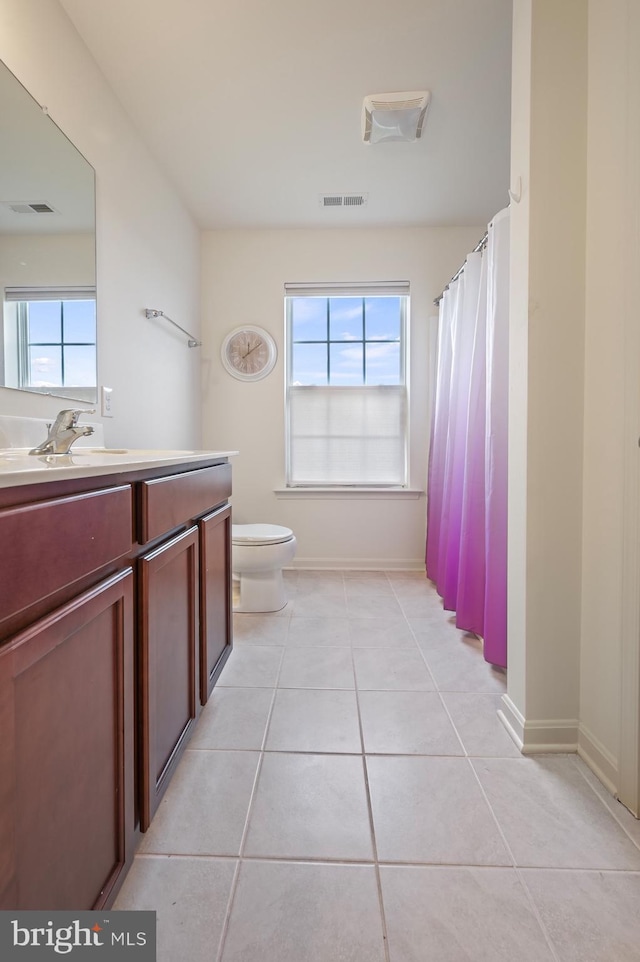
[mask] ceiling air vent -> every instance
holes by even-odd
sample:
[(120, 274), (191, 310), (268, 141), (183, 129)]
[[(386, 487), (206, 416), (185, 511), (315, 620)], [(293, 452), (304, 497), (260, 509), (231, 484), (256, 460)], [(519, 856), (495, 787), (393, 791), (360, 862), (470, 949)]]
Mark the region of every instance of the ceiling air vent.
[(319, 195), (319, 200), (320, 206), (325, 208), (346, 207), (362, 207), (367, 205), (368, 199), (368, 194), (323, 194)]
[(3, 202), (2, 205), (13, 212), (19, 214), (41, 214), (58, 213), (58, 211), (50, 205), (44, 202), (24, 203), (26, 202)]

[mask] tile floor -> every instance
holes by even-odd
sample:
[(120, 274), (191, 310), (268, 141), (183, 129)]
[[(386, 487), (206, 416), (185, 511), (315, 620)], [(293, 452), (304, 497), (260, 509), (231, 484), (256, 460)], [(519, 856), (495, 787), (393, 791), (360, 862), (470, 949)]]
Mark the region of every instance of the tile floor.
[(640, 827), (575, 756), (521, 757), (495, 715), (506, 676), (485, 664), (477, 640), (456, 630), (425, 576), (410, 572), (286, 572), (290, 602), (275, 615), (235, 615), (235, 647), (114, 907), (158, 910), (158, 962), (503, 962), (640, 962)]

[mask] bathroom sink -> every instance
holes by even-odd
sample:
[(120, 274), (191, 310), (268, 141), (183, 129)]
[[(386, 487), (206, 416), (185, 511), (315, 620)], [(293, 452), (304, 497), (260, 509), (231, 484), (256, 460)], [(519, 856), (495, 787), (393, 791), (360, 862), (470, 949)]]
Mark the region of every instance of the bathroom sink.
[(114, 448), (98, 448), (92, 449), (80, 447), (74, 447), (71, 452), (75, 456), (81, 455), (104, 456), (114, 455), (127, 456), (132, 459), (145, 458), (160, 458), (183, 457), (187, 455), (202, 453), (191, 450), (163, 449), (136, 449)]
[(27, 456), (27, 452), (16, 449), (5, 449), (0, 452), (0, 460), (13, 461), (18, 459)]
[(8, 487), (28, 483), (36, 483), (64, 478), (75, 478), (117, 474), (145, 470), (160, 466), (191, 466), (210, 461), (214, 458), (218, 460), (226, 459), (237, 454), (236, 450), (207, 450), (150, 448), (140, 449), (117, 447), (94, 447), (78, 443), (66, 454), (30, 455), (31, 447), (0, 447), (0, 487)]
[(37, 457), (45, 457), (51, 459), (62, 459), (92, 457), (125, 456), (130, 460), (169, 458), (189, 456), (200, 452), (186, 450), (164, 449), (136, 449), (114, 448), (90, 448), (83, 446), (74, 446), (66, 453), (41, 455), (37, 456), (30, 455), (28, 449), (6, 449), (0, 450), (0, 460), (14, 461), (23, 459), (32, 460)]
[(129, 449), (119, 448), (101, 448), (93, 449), (76, 447), (73, 452), (75, 454), (107, 455), (110, 454), (119, 455), (130, 454)]

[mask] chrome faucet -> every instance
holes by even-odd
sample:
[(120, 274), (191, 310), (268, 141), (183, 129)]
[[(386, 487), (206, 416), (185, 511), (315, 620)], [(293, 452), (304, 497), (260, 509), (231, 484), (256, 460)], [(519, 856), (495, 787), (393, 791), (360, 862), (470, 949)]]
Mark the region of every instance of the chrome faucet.
[(83, 414), (94, 414), (96, 409), (88, 410), (66, 409), (59, 412), (53, 425), (48, 425), (49, 432), (46, 440), (28, 453), (32, 455), (54, 455), (67, 454), (72, 444), (81, 436), (88, 436), (94, 433), (94, 427), (90, 425), (77, 425), (78, 418)]

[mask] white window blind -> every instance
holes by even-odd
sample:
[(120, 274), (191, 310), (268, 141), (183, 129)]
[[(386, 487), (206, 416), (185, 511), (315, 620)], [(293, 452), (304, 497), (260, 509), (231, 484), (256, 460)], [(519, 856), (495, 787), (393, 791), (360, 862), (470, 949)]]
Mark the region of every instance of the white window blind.
[(405, 459), (406, 392), (403, 386), (337, 387), (291, 386), (289, 397), (289, 438), (290, 460), (289, 485), (402, 486), (405, 482)]
[[(408, 408), (406, 378), (406, 321), (408, 306), (408, 285), (405, 281), (366, 285), (286, 285), (287, 323), (287, 487), (406, 487)], [(307, 309), (301, 298), (317, 299)]]

